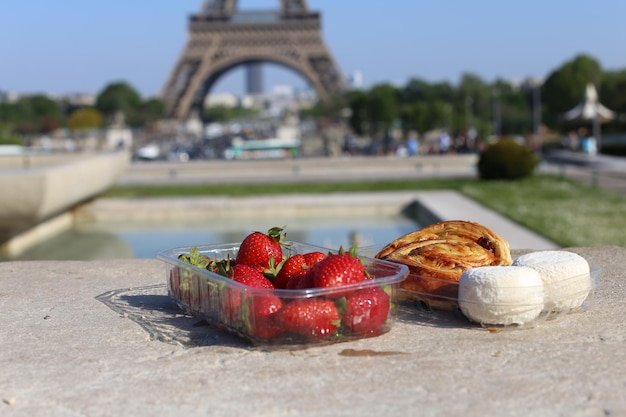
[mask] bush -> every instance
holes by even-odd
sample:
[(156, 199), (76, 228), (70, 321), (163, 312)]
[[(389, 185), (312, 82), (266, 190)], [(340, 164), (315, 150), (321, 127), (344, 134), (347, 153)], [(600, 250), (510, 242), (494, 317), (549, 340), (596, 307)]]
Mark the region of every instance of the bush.
[(524, 178), (532, 175), (539, 161), (536, 155), (528, 148), (508, 138), (503, 138), (489, 147), (480, 155), (478, 163), (478, 170), (481, 179), (490, 180), (515, 180)]

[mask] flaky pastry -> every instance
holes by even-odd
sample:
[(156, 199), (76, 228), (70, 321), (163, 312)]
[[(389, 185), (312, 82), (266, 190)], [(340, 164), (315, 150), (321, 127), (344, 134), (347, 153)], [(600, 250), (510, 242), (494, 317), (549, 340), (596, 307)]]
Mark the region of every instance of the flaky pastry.
[(497, 265), (512, 265), (512, 260), (508, 242), (486, 227), (478, 223), (466, 221), (455, 220), (436, 223), (402, 236), (385, 246), (375, 257), (382, 259), (407, 265), (410, 271), (409, 276), (400, 284), (400, 288), (416, 293), (418, 297), (435, 307), (446, 308), (455, 307), (458, 294), (458, 281), (465, 270), (475, 267)]

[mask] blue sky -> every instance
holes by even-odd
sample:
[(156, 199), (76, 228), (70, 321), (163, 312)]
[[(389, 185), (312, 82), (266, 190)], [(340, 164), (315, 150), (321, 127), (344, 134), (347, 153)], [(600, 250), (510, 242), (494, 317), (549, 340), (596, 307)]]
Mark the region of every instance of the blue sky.
[[(464, 72), (474, 73), (488, 82), (498, 78), (544, 77), (581, 52), (596, 58), (605, 70), (626, 69), (626, 0), (575, 1), (553, 0), (308, 0), (309, 7), (322, 13), (323, 36), (343, 73), (362, 72), (366, 86), (383, 82), (403, 84), (411, 77), (421, 78), (429, 82), (444, 81), (456, 83)], [(126, 81), (146, 97), (158, 94), (185, 45), (187, 16), (199, 10), (202, 0), (0, 0), (0, 90), (20, 92), (47, 92), (51, 93), (100, 92), (109, 82)], [(266, 87), (278, 84), (304, 84), (303, 79), (287, 70), (270, 68), (266, 72)], [(233, 70), (215, 86), (215, 91), (243, 92), (243, 71)], [(238, 0), (240, 10), (278, 8), (279, 0)]]

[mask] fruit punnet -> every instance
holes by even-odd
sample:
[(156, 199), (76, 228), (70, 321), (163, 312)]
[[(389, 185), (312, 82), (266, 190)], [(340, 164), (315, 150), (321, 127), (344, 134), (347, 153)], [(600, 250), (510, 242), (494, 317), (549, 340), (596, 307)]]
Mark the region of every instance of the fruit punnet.
[(458, 299), (459, 307), (464, 315), (471, 321), (485, 325), (523, 325), (531, 322), (539, 316), (544, 307), (544, 289), (541, 277), (535, 270), (526, 267), (504, 266), (487, 266), (470, 269), (464, 272), (460, 278)]
[[(212, 258), (201, 253), (198, 248), (190, 248), (189, 254), (180, 254), (177, 260), (208, 270), (245, 286), (221, 284), (206, 292), (218, 300), (210, 300), (219, 306), (222, 322), (237, 331), (257, 339), (272, 340), (296, 336), (304, 339), (317, 340), (382, 334), (388, 329), (386, 325), (392, 305), (387, 289), (377, 285), (353, 285), (345, 289), (339, 287), (359, 283), (376, 278), (376, 268), (372, 268), (371, 277), (355, 247), (346, 252), (343, 248), (326, 253), (315, 250), (299, 252), (285, 250), (292, 242), (283, 242), (282, 228), (271, 228), (268, 233), (254, 232), (246, 236), (236, 251), (236, 259), (216, 257)], [(320, 295), (302, 297), (304, 289), (325, 289)], [(294, 290), (294, 296), (288, 295), (289, 290)], [(173, 286), (178, 281), (172, 280)]]
[(572, 252), (560, 250), (547, 250), (545, 251), (532, 252), (521, 256), (515, 260), (514, 265), (530, 267), (538, 272), (544, 282), (546, 308), (552, 312), (563, 312), (580, 307), (587, 297), (592, 287), (589, 263), (581, 256)]

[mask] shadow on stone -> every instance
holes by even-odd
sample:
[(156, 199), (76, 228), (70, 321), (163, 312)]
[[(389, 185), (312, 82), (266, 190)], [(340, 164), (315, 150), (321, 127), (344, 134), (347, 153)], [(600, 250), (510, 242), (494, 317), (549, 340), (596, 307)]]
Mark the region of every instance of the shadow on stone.
[(140, 326), (149, 334), (151, 339), (182, 346), (188, 348), (216, 345), (229, 346), (247, 348), (248, 346), (245, 342), (226, 331), (211, 325), (202, 319), (185, 314), (169, 296), (165, 284), (150, 286), (113, 290), (100, 295), (95, 298), (122, 316), (130, 319)]
[(436, 223), (443, 220), (425, 206), (418, 200), (414, 200), (414, 201), (403, 207), (400, 213), (405, 217), (415, 221), (418, 224), (424, 225), (428, 225)]
[(398, 303), (398, 321), (408, 322), (430, 327), (453, 328), (459, 328), (476, 329), (476, 326), (468, 322), (458, 309), (452, 310), (446, 310), (434, 309), (424, 301), (418, 300), (406, 300)]

